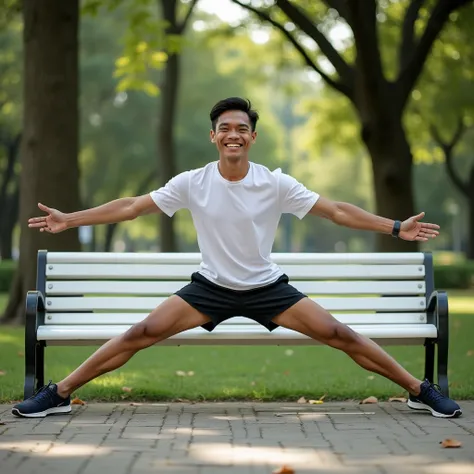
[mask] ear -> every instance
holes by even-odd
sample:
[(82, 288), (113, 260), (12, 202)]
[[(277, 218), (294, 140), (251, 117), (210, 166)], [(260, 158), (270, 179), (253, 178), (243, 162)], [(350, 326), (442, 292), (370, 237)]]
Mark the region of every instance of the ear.
[(255, 131), (253, 132), (252, 133), (252, 143), (255, 143), (257, 136), (257, 132)]
[(213, 143), (215, 143), (215, 134), (214, 130), (211, 129), (210, 134), (210, 141)]

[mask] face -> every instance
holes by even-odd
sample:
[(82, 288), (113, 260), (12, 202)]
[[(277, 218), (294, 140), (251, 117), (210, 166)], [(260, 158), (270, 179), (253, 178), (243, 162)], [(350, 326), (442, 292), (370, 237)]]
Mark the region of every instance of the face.
[(216, 130), (211, 130), (211, 141), (216, 144), (220, 156), (228, 159), (231, 161), (237, 161), (248, 156), (248, 151), (256, 139), (256, 132), (252, 132), (250, 120), (247, 114), (242, 111), (227, 111), (220, 115), (216, 124)]

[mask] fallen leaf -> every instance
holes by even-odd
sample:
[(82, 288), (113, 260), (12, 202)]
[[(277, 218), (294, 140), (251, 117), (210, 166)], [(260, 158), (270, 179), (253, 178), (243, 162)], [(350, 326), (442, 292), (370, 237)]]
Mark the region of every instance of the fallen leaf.
[(285, 371), (284, 370), (283, 375), (287, 376), (291, 373), (289, 371)]
[(24, 357), (24, 352), (20, 352), (22, 351), (18, 352), (18, 356), (20, 357)]
[(133, 402), (128, 405), (132, 406), (141, 406), (144, 404), (140, 403)]
[(122, 391), (127, 392), (131, 392), (132, 390), (132, 388), (124, 386), (123, 388), (122, 386)]
[(324, 403), (323, 400), (309, 400), (309, 404), (322, 404)]
[(388, 401), (391, 402), (397, 402), (406, 403), (407, 401), (408, 400), (404, 397), (390, 397)]
[(188, 371), (187, 375), (190, 376), (194, 376), (194, 371)]
[(378, 399), (376, 397), (372, 396), (369, 397), (361, 401), (360, 404), (373, 404), (378, 403)]
[(82, 400), (77, 397), (76, 397), (72, 399), (70, 403), (72, 404), (70, 405), (85, 405), (86, 403)]
[(304, 398), (306, 397), (302, 397), (298, 399), (297, 402), (298, 403), (303, 404), (307, 402), (308, 401)]
[(176, 370), (176, 375), (179, 376), (186, 376), (186, 372), (179, 370), (177, 372)]
[(2, 376), (6, 375), (6, 372), (2, 370), (0, 370), (0, 376)]
[(285, 352), (285, 355), (290, 356), (292, 356), (294, 353), (295, 352), (291, 349), (287, 349)]
[(462, 446), (462, 443), (459, 441), (455, 439), (448, 439), (450, 438), (446, 439), (439, 443), (441, 444), (443, 448), (458, 448)]
[(367, 377), (369, 380), (374, 380), (375, 378), (375, 376), (371, 375)]
[(280, 468), (273, 471), (273, 474), (295, 474), (295, 471), (291, 468), (285, 465)]
[(474, 350), (468, 350), (466, 354), (468, 356), (473, 356), (474, 354)]
[(256, 384), (255, 380), (254, 382), (253, 380), (251, 383), (251, 386), (255, 386)]

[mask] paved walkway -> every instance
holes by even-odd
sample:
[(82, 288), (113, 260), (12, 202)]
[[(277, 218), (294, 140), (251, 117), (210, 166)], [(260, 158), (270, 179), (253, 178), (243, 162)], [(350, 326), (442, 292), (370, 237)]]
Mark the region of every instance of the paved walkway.
[[(10, 405), (0, 405), (0, 474), (60, 473), (65, 474), (144, 474), (152, 473), (189, 474), (269, 474), (285, 465), (300, 473), (338, 474), (343, 473), (385, 474), (389, 473), (474, 474), (474, 401), (462, 403), (464, 416), (455, 420), (436, 419), (427, 414), (412, 411), (401, 403), (384, 403), (377, 405), (359, 405), (355, 403), (325, 403), (321, 405), (278, 403), (209, 403), (205, 404), (167, 403), (127, 404), (94, 403), (83, 406), (73, 406), (73, 414), (53, 416), (42, 419), (16, 419), (10, 413)], [(461, 448), (445, 449), (439, 443), (446, 438), (454, 438), (463, 443)]]

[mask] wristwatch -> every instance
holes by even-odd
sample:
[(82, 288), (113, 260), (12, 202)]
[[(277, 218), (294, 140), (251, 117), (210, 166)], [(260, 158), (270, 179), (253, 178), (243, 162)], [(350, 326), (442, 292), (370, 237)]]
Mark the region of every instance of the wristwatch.
[(392, 237), (397, 238), (398, 238), (400, 232), (401, 226), (401, 221), (399, 220), (395, 220), (394, 223), (393, 228), (391, 233)]

